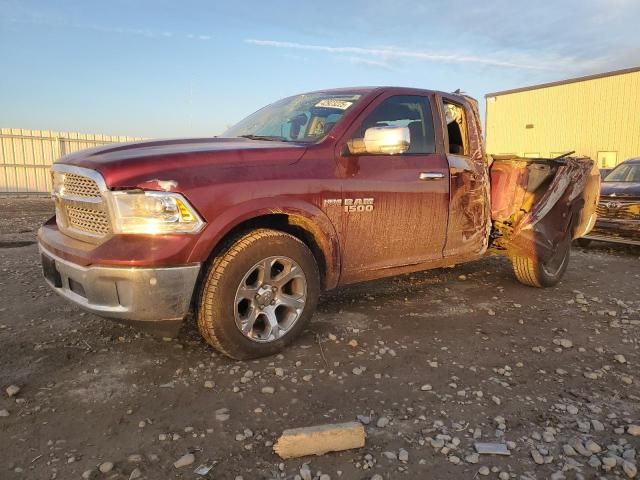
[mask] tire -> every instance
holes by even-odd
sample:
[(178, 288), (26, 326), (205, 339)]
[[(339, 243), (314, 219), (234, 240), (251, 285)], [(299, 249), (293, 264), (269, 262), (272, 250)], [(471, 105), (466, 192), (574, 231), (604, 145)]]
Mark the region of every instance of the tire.
[(545, 263), (540, 262), (535, 258), (524, 256), (513, 256), (511, 259), (515, 275), (518, 281), (525, 285), (536, 287), (552, 287), (559, 283), (563, 276), (567, 268), (569, 261), (571, 246), (571, 238), (567, 237), (566, 239), (559, 243), (552, 257)]
[(288, 233), (266, 229), (258, 229), (245, 234), (231, 242), (230, 246), (212, 259), (200, 290), (196, 313), (198, 328), (205, 340), (217, 350), (233, 359), (244, 360), (271, 355), (280, 351), (303, 332), (315, 310), (320, 290), (320, 281), (318, 267), (313, 254), (303, 242)]
[(578, 238), (576, 241), (578, 245), (579, 246), (583, 248), (588, 248), (590, 245), (592, 241), (591, 239), (583, 238)]

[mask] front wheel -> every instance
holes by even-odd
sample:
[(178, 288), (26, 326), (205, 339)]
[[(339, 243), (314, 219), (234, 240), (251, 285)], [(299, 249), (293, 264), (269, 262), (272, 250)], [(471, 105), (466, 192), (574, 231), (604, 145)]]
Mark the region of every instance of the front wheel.
[(314, 312), (319, 294), (320, 283), (318, 269), (314, 256), (306, 245), (296, 237), (284, 232), (266, 229), (259, 229), (246, 234), (238, 239), (212, 261), (201, 289), (197, 312), (198, 328), (205, 340), (221, 352), (234, 359), (249, 359), (270, 355), (278, 352), (297, 337), (304, 329)]
[(560, 281), (568, 266), (571, 246), (571, 238), (567, 237), (566, 239), (559, 243), (555, 251), (552, 255), (546, 262), (542, 262), (533, 256), (512, 256), (511, 260), (515, 275), (519, 282), (529, 286), (540, 287), (550, 287), (554, 286)]

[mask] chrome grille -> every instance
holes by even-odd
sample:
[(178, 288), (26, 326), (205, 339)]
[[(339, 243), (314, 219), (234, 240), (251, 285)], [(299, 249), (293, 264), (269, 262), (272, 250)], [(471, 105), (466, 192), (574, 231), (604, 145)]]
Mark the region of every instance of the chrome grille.
[(94, 235), (105, 236), (109, 234), (111, 230), (108, 216), (106, 212), (89, 208), (65, 205), (66, 213), (69, 226), (75, 229), (87, 232)]
[(63, 182), (64, 194), (66, 195), (90, 198), (100, 197), (101, 195), (100, 190), (97, 184), (93, 179), (80, 175), (72, 173), (64, 173)]
[(629, 220), (640, 220), (640, 201), (623, 201), (601, 200), (597, 208), (597, 216), (604, 219)]
[(66, 165), (55, 164), (52, 168), (52, 176), (54, 187), (53, 195), (56, 205), (56, 221), (61, 232), (74, 238), (95, 243), (108, 236), (112, 233), (109, 214), (106, 203), (102, 195), (106, 188), (104, 181), (98, 172), (88, 169)]

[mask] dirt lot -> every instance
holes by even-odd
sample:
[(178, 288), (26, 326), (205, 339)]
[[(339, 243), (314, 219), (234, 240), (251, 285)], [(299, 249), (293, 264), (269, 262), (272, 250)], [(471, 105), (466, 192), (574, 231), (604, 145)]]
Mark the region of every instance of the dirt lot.
[[(309, 331), (282, 355), (251, 362), (235, 362), (217, 354), (200, 339), (192, 322), (187, 323), (178, 339), (167, 341), (85, 313), (49, 291), (41, 277), (34, 232), (52, 208), (47, 199), (0, 198), (0, 435), (0, 478), (5, 479), (102, 479), (167, 478), (253, 479), (294, 477), (332, 479), (444, 478), (626, 478), (635, 476), (640, 435), (640, 412), (640, 294), (640, 250), (601, 244), (574, 250), (565, 280), (556, 288), (541, 291), (517, 284), (505, 260), (492, 257), (477, 263), (357, 285), (325, 294)], [(366, 447), (356, 450), (282, 462), (272, 451), (272, 444), (285, 428), (358, 420), (366, 424)], [(507, 442), (511, 456), (474, 455), (474, 442)], [(172, 463), (187, 453), (195, 454), (195, 464), (178, 469)], [(204, 478), (193, 472), (201, 464), (214, 466)], [(10, 398), (4, 389), (17, 384), (20, 393)]]

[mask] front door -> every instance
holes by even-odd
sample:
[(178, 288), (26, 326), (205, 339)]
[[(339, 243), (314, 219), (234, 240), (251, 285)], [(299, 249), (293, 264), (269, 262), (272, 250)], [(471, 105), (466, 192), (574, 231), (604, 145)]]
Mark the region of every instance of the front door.
[(449, 202), (449, 170), (446, 156), (442, 153), (436, 153), (433, 115), (430, 96), (398, 95), (380, 98), (368, 111), (364, 120), (350, 130), (345, 141), (354, 138), (363, 138), (365, 129), (377, 126), (407, 126), (410, 133), (410, 147), (404, 154), (343, 156), (339, 161), (343, 166), (346, 178), (342, 197), (342, 219), (340, 231), (342, 246), (342, 281), (346, 283), (376, 276), (375, 271), (441, 259), (446, 238)]

